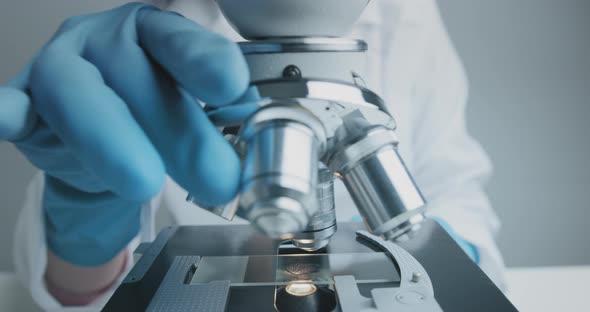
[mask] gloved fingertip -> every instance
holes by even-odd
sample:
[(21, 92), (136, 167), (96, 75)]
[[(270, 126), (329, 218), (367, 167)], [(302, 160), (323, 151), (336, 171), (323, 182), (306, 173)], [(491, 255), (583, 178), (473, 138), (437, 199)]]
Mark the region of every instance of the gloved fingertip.
[(133, 201), (146, 202), (157, 196), (160, 192), (164, 185), (164, 175), (159, 176), (146, 174), (143, 178), (138, 178), (134, 186), (129, 188), (129, 190), (126, 194), (126, 199)]
[(259, 101), (261, 98), (258, 88), (255, 86), (249, 86), (239, 99), (234, 102), (233, 104), (247, 103), (252, 102)]
[(129, 183), (129, 187), (121, 190), (119, 195), (126, 200), (142, 202), (146, 202), (150, 200), (159, 194), (164, 185), (165, 177), (164, 179), (164, 174), (160, 174), (147, 171), (137, 175), (130, 180), (135, 182)]
[(17, 89), (8, 87), (0, 87), (0, 140), (16, 141), (26, 136), (32, 129), (37, 119), (37, 117), (33, 110), (29, 97), (23, 92)]

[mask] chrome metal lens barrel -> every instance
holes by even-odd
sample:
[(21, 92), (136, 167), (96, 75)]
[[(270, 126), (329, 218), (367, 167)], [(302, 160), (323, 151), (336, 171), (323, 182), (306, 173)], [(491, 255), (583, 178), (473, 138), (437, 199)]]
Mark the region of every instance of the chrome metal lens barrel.
[(249, 119), (241, 135), (247, 146), (244, 167), (240, 204), (250, 222), (263, 232), (273, 238), (290, 239), (297, 233), (305, 230), (311, 218), (319, 210), (316, 192), (319, 160), (325, 144), (322, 126), (316, 118), (300, 107), (289, 105), (270, 105), (262, 108)]
[(359, 127), (350, 127), (349, 130), (365, 132), (363, 134), (347, 133), (347, 137), (354, 137), (354, 140), (342, 143), (337, 152), (332, 156), (329, 164), (331, 169), (339, 174), (371, 232), (376, 235), (381, 235), (387, 239), (397, 239), (417, 228), (424, 218), (425, 201), (396, 149), (397, 139), (394, 132), (382, 126), (373, 126), (361, 131)]
[(297, 234), (292, 241), (293, 245), (301, 249), (308, 251), (315, 251), (324, 247), (329, 243), (331, 237), (335, 234), (337, 229), (336, 222), (336, 218), (334, 192), (334, 175), (324, 165), (319, 171), (318, 176), (319, 182), (317, 188), (317, 197), (319, 205), (319, 210), (311, 219), (306, 229), (302, 232)]

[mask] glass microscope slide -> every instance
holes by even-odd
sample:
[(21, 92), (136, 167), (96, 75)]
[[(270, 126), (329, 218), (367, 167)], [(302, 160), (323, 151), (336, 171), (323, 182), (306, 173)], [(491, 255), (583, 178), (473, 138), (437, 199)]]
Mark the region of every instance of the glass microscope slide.
[(212, 281), (229, 280), (232, 286), (258, 286), (285, 285), (299, 281), (308, 281), (318, 285), (332, 285), (334, 276), (350, 275), (354, 276), (358, 284), (367, 283), (388, 283), (400, 281), (399, 274), (394, 264), (386, 254), (378, 252), (374, 253), (353, 253), (331, 254), (253, 256), (211, 257), (202, 257), (192, 278), (191, 284), (207, 283)]

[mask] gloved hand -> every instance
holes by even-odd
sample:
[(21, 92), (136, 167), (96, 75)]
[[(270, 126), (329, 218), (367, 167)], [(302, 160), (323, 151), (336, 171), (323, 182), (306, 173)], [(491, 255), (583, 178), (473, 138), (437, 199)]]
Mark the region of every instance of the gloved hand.
[(8, 85), (0, 90), (0, 139), (10, 139), (32, 163), (45, 172), (46, 184), (43, 200), (47, 242), (51, 251), (64, 260), (76, 265), (93, 266), (105, 263), (121, 251), (140, 230), (140, 206), (160, 191), (166, 172), (192, 194), (201, 205), (220, 205), (233, 198), (239, 186), (240, 162), (232, 148), (211, 123), (195, 98), (212, 106), (228, 105), (240, 98), (247, 91), (249, 76), (247, 65), (237, 45), (174, 13), (160, 11), (155, 7), (134, 3), (110, 11), (71, 18), (65, 22), (47, 45), (40, 51), (30, 67)]

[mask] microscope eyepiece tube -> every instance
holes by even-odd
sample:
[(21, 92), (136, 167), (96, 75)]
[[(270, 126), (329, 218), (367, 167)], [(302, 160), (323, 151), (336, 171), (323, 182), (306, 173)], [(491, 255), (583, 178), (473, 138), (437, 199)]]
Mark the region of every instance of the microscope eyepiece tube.
[(246, 124), (241, 136), (246, 145), (240, 204), (250, 222), (264, 233), (273, 238), (290, 239), (306, 228), (311, 218), (318, 210), (317, 189), (319, 160), (325, 144), (325, 137), (322, 126), (316, 118), (298, 106), (272, 105), (261, 108)]
[(417, 228), (424, 218), (425, 201), (396, 149), (397, 139), (393, 131), (381, 126), (367, 128), (365, 133), (354, 140), (343, 144), (331, 158), (329, 165), (332, 170), (339, 174), (370, 231), (376, 235), (380, 235), (388, 239), (397, 239)]

